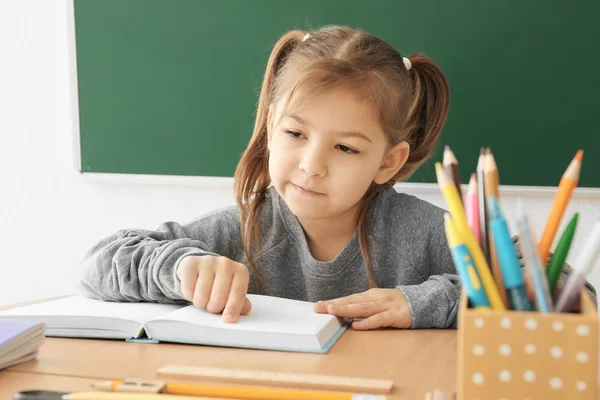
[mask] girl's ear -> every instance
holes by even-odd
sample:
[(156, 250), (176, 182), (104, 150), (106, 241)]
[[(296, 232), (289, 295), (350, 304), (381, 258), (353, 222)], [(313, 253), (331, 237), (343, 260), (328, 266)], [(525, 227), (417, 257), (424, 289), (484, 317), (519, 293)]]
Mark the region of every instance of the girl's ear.
[(410, 146), (406, 141), (402, 141), (388, 150), (382, 161), (381, 165), (374, 178), (375, 183), (380, 184), (384, 184), (394, 177), (407, 161), (410, 150)]

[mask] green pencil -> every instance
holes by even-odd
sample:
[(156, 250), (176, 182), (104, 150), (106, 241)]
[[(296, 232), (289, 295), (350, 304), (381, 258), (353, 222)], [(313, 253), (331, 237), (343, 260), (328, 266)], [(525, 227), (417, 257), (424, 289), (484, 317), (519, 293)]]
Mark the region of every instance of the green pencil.
[(555, 290), (560, 274), (568, 254), (574, 235), (577, 224), (579, 213), (575, 213), (562, 235), (551, 258), (547, 269), (547, 273), (550, 293), (553, 294)]

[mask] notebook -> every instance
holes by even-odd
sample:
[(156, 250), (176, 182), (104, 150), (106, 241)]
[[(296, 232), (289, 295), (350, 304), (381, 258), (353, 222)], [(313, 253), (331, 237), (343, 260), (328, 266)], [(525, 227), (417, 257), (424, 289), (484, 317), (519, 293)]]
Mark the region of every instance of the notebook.
[(260, 295), (247, 295), (253, 306), (248, 315), (241, 316), (236, 323), (224, 323), (219, 315), (199, 309), (192, 305), (186, 306), (149, 303), (132, 303), (106, 302), (79, 296), (73, 296), (0, 312), (0, 320), (22, 319), (46, 324), (45, 336), (87, 338), (124, 339), (131, 341), (167, 342), (302, 352), (326, 353), (347, 327), (345, 321), (334, 316), (315, 313), (312, 308), (313, 303)]
[(44, 324), (30, 321), (12, 320), (0, 320), (0, 370), (32, 359), (36, 358), (38, 353), (39, 348), (43, 341), (45, 328)]

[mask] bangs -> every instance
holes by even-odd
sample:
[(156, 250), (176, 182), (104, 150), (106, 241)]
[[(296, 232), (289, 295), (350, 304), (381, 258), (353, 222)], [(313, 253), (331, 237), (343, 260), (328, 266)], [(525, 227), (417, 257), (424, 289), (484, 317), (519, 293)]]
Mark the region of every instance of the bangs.
[(389, 79), (385, 80), (377, 72), (361, 70), (340, 59), (332, 59), (314, 62), (303, 69), (298, 68), (294, 71), (286, 68), (282, 69), (278, 81), (279, 85), (274, 89), (274, 99), (280, 99), (282, 95), (288, 96), (285, 100), (281, 116), (300, 108), (307, 102), (312, 101), (333, 91), (341, 89), (350, 91), (358, 97), (360, 101), (374, 109), (382, 127), (387, 127), (384, 131), (389, 140), (401, 133), (406, 119), (403, 115), (401, 126), (397, 126), (398, 114), (402, 108), (400, 102), (408, 101), (407, 96), (401, 96), (397, 85), (390, 85)]

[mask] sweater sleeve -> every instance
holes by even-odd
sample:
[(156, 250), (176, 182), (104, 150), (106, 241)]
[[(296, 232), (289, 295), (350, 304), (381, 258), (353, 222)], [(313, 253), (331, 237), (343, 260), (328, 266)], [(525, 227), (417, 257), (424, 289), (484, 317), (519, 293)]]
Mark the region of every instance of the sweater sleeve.
[(179, 303), (184, 301), (176, 274), (176, 267), (182, 258), (189, 255), (221, 255), (242, 263), (243, 254), (241, 240), (239, 217), (235, 208), (230, 207), (207, 215), (186, 225), (181, 225), (175, 222), (167, 222), (161, 225), (155, 230), (129, 229), (121, 230), (99, 241), (86, 253), (81, 263), (78, 287), (82, 294), (88, 297), (109, 301), (145, 301), (165, 303)]
[(428, 222), (429, 230), (427, 244), (424, 248), (424, 253), (420, 265), (416, 266), (423, 278), (424, 282), (414, 285), (401, 285), (396, 288), (401, 290), (407, 299), (412, 315), (412, 323), (411, 328), (415, 329), (426, 328), (456, 328), (461, 288), (461, 281), (456, 271), (443, 229), (443, 214), (441, 210)]

